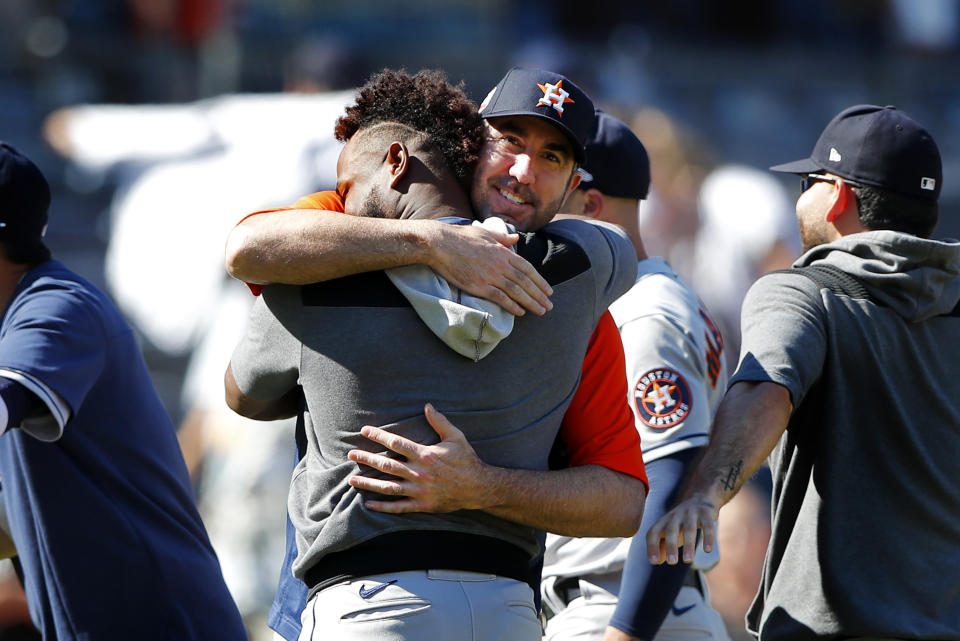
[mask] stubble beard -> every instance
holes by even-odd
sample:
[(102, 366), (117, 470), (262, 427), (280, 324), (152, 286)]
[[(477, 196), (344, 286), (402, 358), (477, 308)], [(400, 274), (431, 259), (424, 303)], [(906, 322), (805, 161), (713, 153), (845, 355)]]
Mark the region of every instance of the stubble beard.
[(830, 242), (822, 230), (808, 225), (800, 224), (799, 229), (803, 253), (826, 243)]
[(389, 218), (384, 198), (382, 194), (381, 188), (378, 186), (372, 188), (363, 204), (359, 214), (362, 217), (375, 218)]

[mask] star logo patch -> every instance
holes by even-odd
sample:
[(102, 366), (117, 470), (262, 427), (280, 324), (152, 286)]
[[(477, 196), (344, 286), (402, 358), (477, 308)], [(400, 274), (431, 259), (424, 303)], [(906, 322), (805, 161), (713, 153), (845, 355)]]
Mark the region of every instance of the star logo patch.
[(551, 107), (562, 117), (564, 110), (564, 104), (575, 102), (569, 98), (570, 93), (562, 88), (562, 79), (554, 85), (549, 83), (543, 84), (538, 83), (538, 87), (545, 93), (538, 101), (537, 106), (543, 105)]
[(676, 426), (684, 420), (692, 408), (692, 395), (684, 378), (675, 370), (664, 368), (649, 371), (642, 375), (633, 387), (632, 398), (637, 415), (645, 425), (655, 429), (666, 429)]

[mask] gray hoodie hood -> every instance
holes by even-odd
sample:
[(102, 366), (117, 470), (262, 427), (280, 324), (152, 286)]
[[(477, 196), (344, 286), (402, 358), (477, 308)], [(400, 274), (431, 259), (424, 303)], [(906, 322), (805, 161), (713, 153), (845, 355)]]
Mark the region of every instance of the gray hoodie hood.
[[(413, 308), (430, 330), (449, 347), (462, 356), (478, 361), (487, 355), (505, 338), (512, 333), (515, 317), (495, 303), (468, 294), (451, 285), (425, 265), (419, 264), (385, 270), (387, 276), (411, 304)], [(482, 222), (473, 221), (473, 225), (484, 227), (503, 233), (514, 233), (515, 229), (498, 218), (489, 218)]]
[(818, 246), (805, 253), (793, 264), (796, 268), (819, 263), (833, 265), (858, 278), (876, 300), (891, 308), (908, 321), (915, 322), (950, 312), (960, 302), (960, 242), (931, 240), (893, 231), (881, 230), (848, 235), (836, 241)]

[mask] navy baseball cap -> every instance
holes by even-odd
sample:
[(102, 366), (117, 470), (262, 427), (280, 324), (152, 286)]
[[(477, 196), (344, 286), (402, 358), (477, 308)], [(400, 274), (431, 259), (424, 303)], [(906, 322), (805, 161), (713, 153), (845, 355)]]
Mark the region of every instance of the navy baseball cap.
[(6, 143), (0, 141), (0, 240), (18, 248), (42, 247), (51, 199), (49, 185), (41, 172), (34, 163)]
[(515, 67), (508, 72), (481, 104), (480, 111), (482, 117), (487, 119), (505, 116), (534, 116), (548, 120), (566, 134), (572, 143), (577, 162), (582, 164), (585, 156), (584, 149), (592, 131), (594, 122), (594, 106), (590, 98), (570, 80), (557, 73), (539, 69)]
[(645, 199), (648, 193), (650, 184), (650, 163), (648, 154), (642, 143), (627, 125), (615, 117), (598, 109), (596, 113), (594, 131), (586, 146), (586, 159), (581, 169), (582, 177), (578, 189), (596, 189), (608, 196), (624, 198)]
[(942, 179), (942, 168), (939, 150), (933, 138), (925, 128), (905, 113), (892, 106), (857, 105), (845, 109), (832, 119), (822, 133), (809, 158), (771, 167), (771, 171), (798, 174), (828, 172), (847, 179), (912, 197), (936, 201), (940, 194)]

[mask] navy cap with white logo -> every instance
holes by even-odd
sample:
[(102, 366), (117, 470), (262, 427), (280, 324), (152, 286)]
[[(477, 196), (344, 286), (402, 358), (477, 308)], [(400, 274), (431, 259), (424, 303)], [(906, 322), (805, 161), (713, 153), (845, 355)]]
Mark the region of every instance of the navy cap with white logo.
[(46, 226), (51, 197), (49, 186), (43, 175), (36, 165), (10, 145), (0, 141), (0, 240), (24, 249), (41, 246)]
[(937, 145), (927, 130), (908, 115), (892, 106), (857, 105), (845, 109), (831, 120), (822, 133), (809, 158), (771, 167), (776, 172), (803, 174), (826, 172), (864, 184), (885, 189), (907, 196), (936, 201), (939, 197), (942, 180), (941, 158)]
[(487, 119), (505, 116), (533, 116), (549, 120), (568, 136), (573, 146), (578, 164), (584, 160), (584, 148), (594, 126), (594, 106), (590, 98), (570, 80), (557, 73), (539, 69), (515, 67), (508, 72), (482, 103), (480, 110), (482, 117)]
[(586, 147), (586, 159), (582, 167), (583, 176), (578, 189), (596, 189), (608, 196), (623, 198), (645, 199), (648, 193), (650, 184), (650, 163), (648, 154), (642, 143), (625, 123), (605, 112), (597, 109), (594, 132)]

